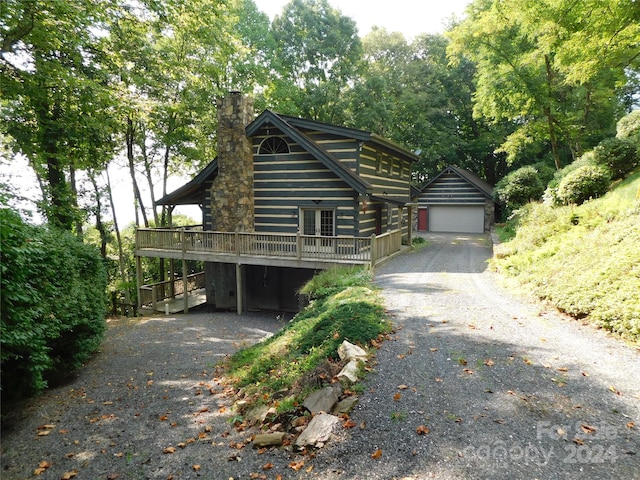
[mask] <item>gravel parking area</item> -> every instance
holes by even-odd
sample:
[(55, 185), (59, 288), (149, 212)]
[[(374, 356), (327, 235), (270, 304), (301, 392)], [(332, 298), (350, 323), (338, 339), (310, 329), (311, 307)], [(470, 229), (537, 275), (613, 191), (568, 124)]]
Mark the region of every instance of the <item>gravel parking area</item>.
[(485, 265), (493, 250), (488, 235), (428, 235), (426, 248), (396, 257), (377, 269), (376, 282), (381, 288), (397, 331), (375, 352), (374, 371), (366, 378), (359, 404), (350, 417), (355, 427), (341, 430), (330, 443), (312, 455), (301, 456), (284, 449), (254, 450), (247, 441), (254, 432), (236, 431), (230, 423), (230, 398), (213, 365), (244, 344), (254, 342), (282, 327), (287, 319), (268, 314), (197, 313), (112, 322), (101, 352), (70, 383), (25, 403), (3, 427), (1, 479), (188, 479), (312, 478), (327, 479), (640, 479), (640, 354), (638, 349), (537, 304), (526, 303), (506, 293)]

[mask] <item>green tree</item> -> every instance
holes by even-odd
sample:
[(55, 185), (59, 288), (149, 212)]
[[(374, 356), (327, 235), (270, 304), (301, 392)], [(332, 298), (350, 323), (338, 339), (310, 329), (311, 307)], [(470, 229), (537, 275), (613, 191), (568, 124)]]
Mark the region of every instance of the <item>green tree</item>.
[(361, 65), (362, 47), (354, 20), (344, 15), (338, 10), (331, 7), (327, 0), (293, 0), (284, 7), (283, 13), (275, 18), (272, 24), (272, 33), (275, 43), (274, 67), (276, 78), (266, 91), (265, 96), (268, 102), (278, 108), (281, 112), (330, 123), (341, 124), (345, 123), (345, 108), (344, 95), (350, 88), (350, 82), (357, 77)]
[(113, 12), (111, 2), (80, 0), (58, 1), (28, 0), (8, 0), (0, 8), (0, 71), (4, 98), (0, 110), (4, 128), (12, 140), (11, 146), (14, 154), (21, 153), (27, 157), (40, 182), (44, 200), (41, 208), (51, 225), (71, 231), (79, 216), (75, 179), (76, 171), (101, 162), (113, 152), (111, 137), (113, 130), (111, 111), (113, 104), (110, 86), (101, 65), (103, 59), (102, 40), (103, 29)]
[[(638, 5), (624, 0), (608, 2), (593, 0), (578, 3), (568, 0), (476, 0), (467, 8), (467, 18), (450, 32), (452, 54), (471, 58), (477, 65), (475, 104), (475, 114), (491, 121), (508, 120), (516, 126), (515, 131), (502, 143), (501, 150), (508, 154), (509, 161), (513, 162), (534, 143), (549, 149), (558, 168), (611, 134), (615, 120), (624, 105), (623, 91), (618, 87), (627, 83), (627, 71), (637, 70), (639, 49), (636, 39), (640, 33), (638, 23)], [(579, 45), (588, 54), (572, 55)]]

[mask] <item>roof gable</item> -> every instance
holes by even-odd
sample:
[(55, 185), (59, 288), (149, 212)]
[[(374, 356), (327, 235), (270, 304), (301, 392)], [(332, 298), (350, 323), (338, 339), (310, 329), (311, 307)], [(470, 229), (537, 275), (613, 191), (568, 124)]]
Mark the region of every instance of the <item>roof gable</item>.
[[(311, 154), (325, 166), (360, 194), (365, 195), (371, 193), (372, 187), (369, 183), (358, 176), (327, 151), (312, 140), (304, 133), (289, 122), (294, 117), (283, 117), (269, 110), (265, 110), (262, 114), (255, 119), (252, 123), (247, 126), (246, 130), (247, 136), (252, 136), (263, 126), (268, 125), (272, 125), (280, 130), (300, 145)], [(339, 129), (342, 127), (335, 127)]]
[(452, 173), (458, 176), (464, 180), (470, 185), (478, 190), (486, 197), (493, 200), (493, 188), (490, 184), (471, 172), (467, 170), (454, 166), (448, 166), (436, 176), (420, 188), (421, 192), (425, 192), (429, 187), (431, 185), (438, 181), (443, 175)]

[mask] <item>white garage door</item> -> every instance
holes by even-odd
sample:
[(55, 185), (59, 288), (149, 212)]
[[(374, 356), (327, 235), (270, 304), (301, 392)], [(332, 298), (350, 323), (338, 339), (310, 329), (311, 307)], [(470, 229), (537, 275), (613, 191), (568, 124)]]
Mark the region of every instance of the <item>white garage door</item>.
[(429, 230), (432, 232), (473, 233), (482, 233), (484, 230), (484, 206), (479, 206), (460, 205), (456, 206), (430, 206), (429, 211)]

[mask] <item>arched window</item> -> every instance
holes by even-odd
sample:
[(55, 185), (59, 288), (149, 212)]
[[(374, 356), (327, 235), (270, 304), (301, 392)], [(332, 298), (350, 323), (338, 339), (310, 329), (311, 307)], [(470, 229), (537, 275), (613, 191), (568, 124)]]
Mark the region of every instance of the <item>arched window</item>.
[(259, 147), (258, 154), (264, 155), (285, 154), (290, 153), (289, 145), (286, 140), (282, 137), (276, 136), (271, 136), (263, 140)]

